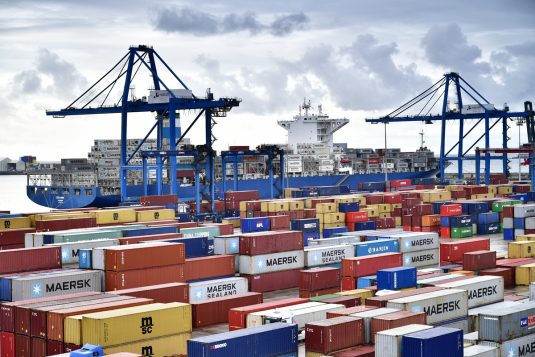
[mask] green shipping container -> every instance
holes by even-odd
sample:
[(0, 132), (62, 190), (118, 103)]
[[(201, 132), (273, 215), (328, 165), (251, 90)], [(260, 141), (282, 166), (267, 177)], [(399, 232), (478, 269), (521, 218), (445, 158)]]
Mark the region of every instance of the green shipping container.
[(472, 237), (473, 235), (473, 229), (470, 225), (470, 227), (452, 227), (451, 230), (451, 237), (454, 238), (465, 238)]
[(502, 201), (492, 202), (492, 211), (500, 213), (503, 212), (503, 207), (506, 206), (521, 204), (524, 203), (520, 200), (506, 200)]
[(314, 302), (320, 302), (323, 300), (335, 298), (339, 298), (340, 296), (341, 295), (331, 294), (325, 294), (327, 295), (323, 295), (312, 297), (309, 298), (309, 301)]

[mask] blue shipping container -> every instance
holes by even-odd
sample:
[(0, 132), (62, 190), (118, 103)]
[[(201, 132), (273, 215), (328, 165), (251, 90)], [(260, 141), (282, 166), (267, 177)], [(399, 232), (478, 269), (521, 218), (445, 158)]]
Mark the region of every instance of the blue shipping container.
[(459, 216), (451, 216), (450, 219), (450, 226), (453, 227), (467, 227), (471, 226), (472, 223), (471, 218), (469, 215), (463, 215)]
[(92, 250), (90, 249), (79, 249), (79, 268), (82, 269), (92, 269)]
[(450, 227), (451, 225), (450, 217), (448, 216), (441, 216), (440, 219), (440, 223), (441, 227)]
[(465, 213), (471, 214), (488, 212), (490, 210), (489, 208), (489, 204), (485, 202), (469, 202), (467, 203), (462, 203), (467, 205), (468, 209), (469, 210)]
[(406, 335), (402, 337), (402, 345), (403, 357), (419, 357), (423, 356), (444, 357), (463, 357), (463, 331), (459, 329), (448, 328), (444, 327), (439, 327), (422, 331)]
[(205, 256), (209, 255), (209, 245), (212, 244), (212, 255), (213, 253), (213, 240), (211, 240), (207, 237), (192, 237), (188, 238), (175, 238), (160, 240), (157, 241), (161, 242), (184, 243), (185, 247), (186, 258), (192, 258)]
[(264, 231), (269, 231), (270, 229), (270, 219), (267, 217), (255, 217), (253, 218), (243, 218), (241, 221), (241, 229), (243, 233), (259, 232)]
[(504, 240), (515, 240), (515, 236), (514, 229), (510, 228), (504, 228), (503, 230)]
[(471, 222), (473, 224), (478, 224), (479, 222), (479, 214), (477, 213), (473, 214), (470, 214)]
[(451, 204), (451, 202), (434, 202), (432, 203), (433, 207), (433, 213), (436, 214), (440, 214), (440, 210), (441, 206), (445, 205), (446, 204)]
[(377, 281), (377, 276), (375, 275), (371, 275), (373, 276), (368, 276), (356, 278), (356, 288), (359, 289), (370, 287), (376, 285)]
[(535, 202), (535, 192), (531, 191), (532, 192), (527, 192), (527, 196), (528, 202)]
[(304, 232), (303, 234), (304, 242), (304, 246), (308, 246), (309, 239), (310, 240), (320, 239), (320, 233), (318, 232)]
[(196, 338), (188, 340), (187, 356), (192, 357), (223, 357), (246, 356), (276, 356), (292, 354), (297, 354), (298, 350), (298, 329), (296, 324), (276, 323), (256, 327), (238, 330)]
[(345, 225), (344, 227), (340, 227), (324, 228), (323, 233), (323, 237), (325, 238), (329, 238), (335, 236), (335, 234), (348, 232), (348, 229)]
[(354, 231), (371, 230), (376, 230), (376, 222), (374, 221), (368, 221), (364, 222), (355, 222), (354, 225)]
[(291, 230), (297, 230), (302, 231), (306, 233), (319, 233), (320, 231), (320, 224), (319, 219), (313, 218), (309, 218), (307, 219), (302, 219), (292, 220), (291, 223)]
[(525, 218), (514, 218), (513, 221), (513, 227), (516, 229), (524, 229), (525, 225)]
[(381, 290), (387, 289), (388, 290), (395, 290), (407, 288), (416, 286), (417, 278), (417, 273), (415, 267), (397, 267), (399, 268), (394, 268), (379, 270), (377, 273), (377, 281), (378, 289)]
[(385, 182), (364, 182), (360, 184), (360, 188), (364, 191), (384, 191), (385, 189)]
[(178, 227), (168, 226), (163, 226), (161, 227), (149, 227), (136, 229), (128, 230), (123, 231), (123, 236), (126, 237), (142, 236), (149, 235), (163, 234), (172, 233), (179, 233), (179, 229)]
[(355, 256), (357, 257), (373, 255), (378, 254), (399, 252), (399, 245), (398, 240), (392, 239), (379, 239), (377, 240), (369, 241), (358, 243), (352, 243), (355, 247)]
[(349, 203), (339, 203), (339, 212), (345, 212), (343, 213), (352, 212), (358, 212), (360, 208), (360, 206), (359, 202), (353, 202)]
[(478, 224), (478, 234), (482, 234), (486, 235), (487, 234), (495, 234), (500, 232), (500, 227), (499, 223), (491, 223), (487, 224)]

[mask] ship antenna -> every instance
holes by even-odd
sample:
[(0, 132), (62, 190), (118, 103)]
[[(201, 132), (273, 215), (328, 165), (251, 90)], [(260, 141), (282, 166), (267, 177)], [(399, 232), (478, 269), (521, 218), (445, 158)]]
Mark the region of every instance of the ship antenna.
[(424, 137), (424, 133), (423, 128), (419, 134), (421, 138), (420, 137), (421, 143), (421, 144), (420, 148), (423, 149), (424, 147), (425, 142)]
[(318, 105), (318, 116), (322, 116), (322, 105), (320, 105), (322, 104)]

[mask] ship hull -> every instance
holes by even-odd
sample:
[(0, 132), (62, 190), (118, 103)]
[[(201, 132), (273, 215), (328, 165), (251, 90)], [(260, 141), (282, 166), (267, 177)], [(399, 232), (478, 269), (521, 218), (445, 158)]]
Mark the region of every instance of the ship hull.
[[(110, 207), (119, 205), (121, 200), (120, 195), (103, 195), (98, 187), (61, 187), (27, 186), (27, 195), (32, 201), (42, 206), (60, 209), (67, 209), (89, 207)], [(385, 180), (385, 174), (354, 174), (348, 175), (311, 176), (305, 177), (291, 177), (285, 178), (287, 188), (294, 188), (316, 186), (348, 185), (353, 190), (357, 190), (359, 183), (368, 182), (377, 182)], [(236, 188), (232, 180), (226, 180), (226, 190), (258, 190), (261, 198), (270, 198), (272, 193), (272, 187), (268, 178), (256, 179), (238, 180)], [(420, 171), (422, 172), (396, 172), (388, 174), (388, 180), (396, 180), (434, 177), (439, 170)], [(182, 200), (195, 200), (195, 186), (179, 186), (178, 198)], [(127, 197), (139, 197), (143, 195), (143, 186), (127, 186)], [(215, 190), (217, 197), (222, 197), (223, 189), (223, 181), (217, 181)], [(274, 178), (275, 187), (273, 191), (274, 197), (279, 195), (280, 179)], [(148, 190), (149, 195), (157, 194), (156, 185), (149, 185)], [(161, 194), (169, 194), (169, 187), (164, 185)]]

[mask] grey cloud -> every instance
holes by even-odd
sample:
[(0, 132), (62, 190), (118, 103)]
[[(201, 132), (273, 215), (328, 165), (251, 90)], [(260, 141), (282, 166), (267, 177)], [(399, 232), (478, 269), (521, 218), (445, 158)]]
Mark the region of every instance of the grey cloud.
[(304, 13), (300, 13), (284, 15), (278, 17), (270, 23), (266, 24), (260, 22), (257, 18), (256, 14), (252, 12), (248, 12), (241, 14), (235, 13), (231, 13), (221, 16), (216, 16), (188, 7), (170, 7), (157, 9), (155, 16), (152, 21), (155, 28), (169, 33), (186, 33), (201, 36), (231, 33), (243, 31), (246, 31), (253, 35), (263, 32), (268, 32), (276, 36), (285, 36), (293, 32), (304, 29), (308, 22), (308, 18)]
[(19, 92), (26, 94), (30, 94), (35, 93), (41, 90), (42, 86), (42, 82), (38, 71), (32, 70), (27, 70), (19, 73), (14, 77), (14, 83), (15, 89)]
[(507, 46), (505, 48), (508, 52), (516, 56), (529, 57), (535, 57), (535, 41), (531, 41), (529, 42), (525, 42), (525, 43)]

